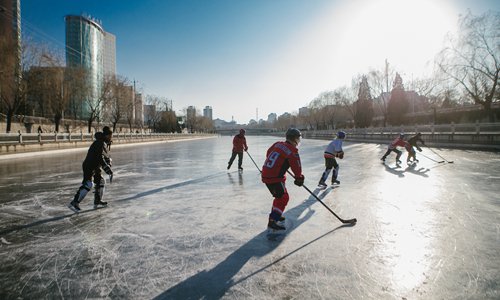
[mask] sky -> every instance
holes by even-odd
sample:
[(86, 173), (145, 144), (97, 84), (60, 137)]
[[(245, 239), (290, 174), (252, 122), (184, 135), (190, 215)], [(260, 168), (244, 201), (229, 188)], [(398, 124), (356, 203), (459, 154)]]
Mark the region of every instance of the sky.
[(65, 15), (85, 13), (101, 21), (103, 28), (116, 36), (117, 73), (133, 81), (143, 94), (161, 96), (172, 100), (174, 110), (180, 115), (189, 106), (195, 106), (200, 114), (205, 106), (212, 106), (214, 118), (245, 124), (251, 119), (267, 119), (268, 114), (296, 113), (300, 107), (306, 106), (322, 92), (350, 84), (353, 77), (373, 69), (383, 69), (385, 60), (406, 79), (421, 77), (431, 73), (433, 58), (442, 49), (445, 34), (456, 32), (457, 17), (470, 9), (476, 16), (488, 10), (500, 11), (500, 0), (221, 0), (140, 0), (21, 0), (23, 36), (45, 43), (62, 52), (65, 47)]

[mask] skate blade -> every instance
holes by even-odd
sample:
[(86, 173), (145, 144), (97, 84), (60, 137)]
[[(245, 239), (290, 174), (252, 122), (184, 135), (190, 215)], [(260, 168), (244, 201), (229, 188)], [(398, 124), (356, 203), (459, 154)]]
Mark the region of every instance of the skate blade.
[(105, 208), (107, 207), (107, 203), (106, 205), (94, 205), (94, 209)]
[(79, 213), (81, 211), (79, 210), (78, 210), (71, 205), (66, 206), (71, 210), (76, 213)]

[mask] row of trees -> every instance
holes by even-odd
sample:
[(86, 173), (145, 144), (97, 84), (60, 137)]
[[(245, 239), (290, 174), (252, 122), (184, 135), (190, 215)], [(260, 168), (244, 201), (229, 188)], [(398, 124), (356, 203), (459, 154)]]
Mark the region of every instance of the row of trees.
[(56, 132), (60, 131), (62, 119), (79, 120), (85, 120), (89, 133), (95, 124), (104, 122), (112, 124), (114, 132), (119, 124), (126, 124), (130, 131), (144, 126), (143, 117), (147, 120), (151, 130), (166, 132), (179, 132), (181, 129), (172, 106), (165, 105), (168, 99), (157, 96), (146, 96), (146, 103), (155, 108), (143, 113), (142, 98), (136, 98), (135, 89), (128, 78), (117, 75), (105, 75), (98, 89), (90, 85), (89, 74), (86, 69), (77, 67), (65, 67), (63, 55), (54, 51), (47, 46), (24, 40), (21, 50), (21, 59), (15, 55), (2, 55), (16, 52), (16, 45), (7, 39), (0, 39), (0, 108), (0, 113), (4, 115), (7, 133), (11, 131), (14, 116), (18, 117), (20, 122), (28, 122), (29, 116), (43, 117), (52, 120)]
[[(480, 16), (474, 16), (470, 12), (460, 18), (458, 35), (448, 35), (446, 46), (437, 55), (435, 60), (436, 72), (429, 78), (417, 79), (410, 81), (406, 90), (401, 76), (386, 63), (384, 70), (371, 70), (366, 74), (359, 75), (354, 78), (350, 87), (341, 87), (331, 91), (322, 93), (309, 104), (309, 116), (305, 117), (308, 123), (314, 122), (317, 128), (321, 124), (333, 124), (344, 121), (350, 117), (356, 127), (369, 127), (376, 117), (381, 126), (405, 124), (412, 121), (409, 115), (419, 112), (434, 111), (440, 108), (455, 107), (465, 104), (478, 104), (483, 108), (485, 118), (491, 122), (496, 121), (496, 115), (492, 107), (492, 103), (500, 101), (500, 90), (498, 83), (500, 68), (500, 14), (496, 12), (488, 12)], [(389, 78), (393, 78), (391, 91), (389, 89)], [(371, 97), (376, 94), (376, 98)]]
[(354, 77), (350, 86), (344, 86), (321, 93), (309, 103), (307, 113), (300, 113), (295, 115), (285, 114), (281, 116), (272, 124), (261, 124), (261, 126), (273, 127), (284, 129), (291, 125), (301, 124), (306, 127), (320, 129), (343, 126), (367, 127), (373, 125), (385, 126), (390, 125), (396, 126), (416, 121), (417, 113), (426, 113), (432, 117), (429, 121), (436, 122), (436, 110), (470, 104), (476, 104), (482, 106), (484, 118), (491, 122), (497, 121), (497, 113), (492, 108), (492, 104), (500, 100), (499, 76), (500, 70), (500, 14), (496, 12), (488, 12), (480, 16), (474, 16), (470, 12), (460, 18), (458, 34), (447, 36), (447, 45), (435, 56), (435, 73), (430, 78), (414, 79), (405, 85), (399, 73), (386, 62), (383, 69), (372, 69), (368, 72)]
[[(16, 62), (16, 57), (7, 53), (14, 53), (15, 45), (4, 40), (0, 44), (0, 52), (8, 54), (0, 56), (1, 75), (1, 112), (5, 114), (7, 126), (5, 131), (10, 132), (14, 115), (18, 115), (22, 118), (29, 116), (37, 116), (52, 119), (55, 127), (55, 131), (60, 131), (61, 120), (65, 117), (75, 120), (85, 119), (90, 132), (95, 121), (104, 121), (111, 122), (114, 128), (118, 122), (128, 123), (131, 129), (135, 125), (134, 112), (135, 107), (133, 90), (128, 79), (120, 76), (105, 76), (96, 95), (94, 87), (89, 84), (87, 69), (75, 67), (65, 67), (63, 57), (52, 51), (46, 46), (27, 41), (23, 42), (21, 59)], [(11, 70), (19, 67), (21, 73), (13, 79), (7, 70)]]

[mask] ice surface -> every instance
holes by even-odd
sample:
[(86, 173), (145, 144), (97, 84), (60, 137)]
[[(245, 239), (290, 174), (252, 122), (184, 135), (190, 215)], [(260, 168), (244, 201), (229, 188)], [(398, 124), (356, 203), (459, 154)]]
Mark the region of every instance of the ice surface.
[[(289, 227), (287, 234), (273, 241), (266, 239), (266, 225), (272, 199), (252, 161), (245, 155), (243, 172), (226, 169), (231, 150), (231, 137), (220, 137), (211, 139), (115, 147), (111, 150), (115, 173), (113, 184), (108, 184), (104, 199), (110, 203), (108, 208), (92, 210), (93, 196), (90, 192), (81, 205), (83, 212), (76, 216), (66, 207), (81, 183), (81, 165), (86, 149), (0, 160), (0, 299), (37, 298), (196, 299), (500, 299), (500, 271), (500, 157), (497, 153), (434, 149), (454, 164), (436, 163), (416, 153), (421, 162), (413, 167), (396, 167), (393, 153), (383, 165), (380, 159), (387, 145), (344, 143), (345, 157), (340, 163), (340, 187), (321, 191), (315, 189), (324, 167), (322, 153), (328, 141), (303, 140), (300, 149), (306, 185), (343, 219), (358, 218), (355, 226), (343, 225), (305, 190), (288, 181), (290, 200), (285, 213)], [(260, 167), (268, 146), (280, 138), (248, 136), (249, 152)], [(424, 147), (422, 154), (437, 160), (441, 159)]]

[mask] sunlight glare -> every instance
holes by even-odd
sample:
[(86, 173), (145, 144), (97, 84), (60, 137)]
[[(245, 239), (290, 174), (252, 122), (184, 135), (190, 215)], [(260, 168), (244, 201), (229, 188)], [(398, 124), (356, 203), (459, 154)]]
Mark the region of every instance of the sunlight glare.
[[(387, 171), (378, 188), (382, 200), (376, 208), (378, 218), (385, 221), (378, 229), (381, 241), (375, 249), (376, 253), (384, 262), (388, 279), (392, 284), (392, 289), (399, 293), (404, 293), (418, 287), (426, 280), (426, 275), (432, 266), (433, 248), (434, 237), (432, 235), (434, 224), (438, 216), (430, 206), (439, 195), (439, 190), (433, 186), (428, 185), (425, 177), (415, 176), (401, 168), (394, 168), (386, 165)], [(424, 186), (427, 188), (415, 188)]]

